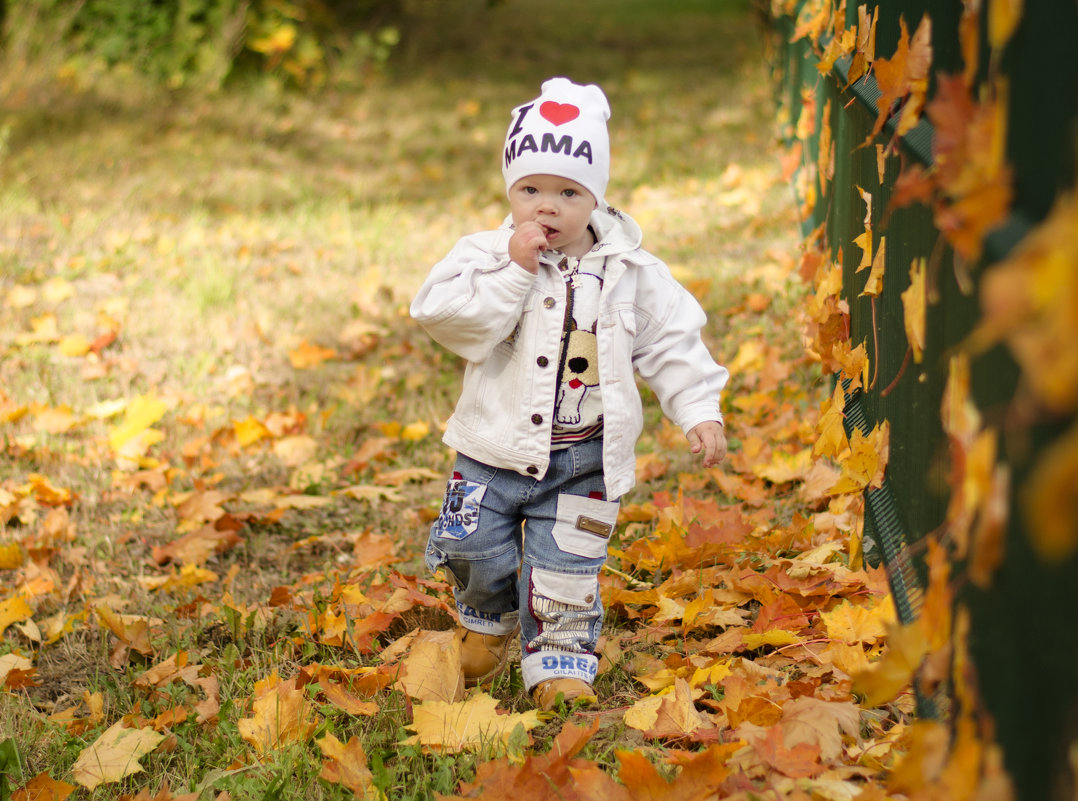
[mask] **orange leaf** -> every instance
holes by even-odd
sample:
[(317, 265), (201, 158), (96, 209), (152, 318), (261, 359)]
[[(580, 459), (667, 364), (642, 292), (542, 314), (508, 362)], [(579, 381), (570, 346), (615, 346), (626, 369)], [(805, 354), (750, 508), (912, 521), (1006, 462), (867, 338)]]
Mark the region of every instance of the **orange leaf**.
[(367, 765), (367, 758), (360, 739), (354, 735), (345, 745), (331, 733), (327, 734), (316, 742), (325, 758), (321, 772), (319, 777), (327, 782), (344, 785), (362, 801), (384, 801), (385, 796), (373, 783), (373, 776)]
[(294, 369), (301, 370), (311, 369), (317, 367), (327, 360), (335, 358), (338, 356), (336, 349), (319, 346), (304, 340), (297, 347), (289, 352), (289, 361)]
[(749, 741), (760, 758), (771, 767), (792, 778), (802, 778), (814, 776), (825, 771), (825, 766), (819, 762), (820, 750), (816, 744), (800, 742), (789, 749), (785, 744), (785, 733), (783, 726), (779, 724), (766, 729), (762, 735), (745, 734), (745, 739)]
[[(931, 21), (926, 13), (921, 20), (911, 42), (905, 20), (900, 16), (900, 39), (895, 52), (890, 59), (878, 58), (873, 62), (873, 69), (881, 95), (877, 102), (879, 113), (868, 141), (874, 138), (882, 129), (890, 114), (895, 101), (911, 96), (911, 102), (919, 114), (927, 86), (927, 78), (932, 58), (931, 41)], [(909, 130), (916, 119), (900, 121), (901, 128), (900, 134)]]
[(343, 683), (330, 681), (322, 684), (321, 689), (327, 701), (351, 715), (358, 716), (373, 716), (379, 711), (380, 707), (378, 703), (360, 698), (348, 690)]
[[(553, 745), (547, 753), (539, 756), (527, 756), (521, 764), (505, 758), (483, 762), (477, 767), (475, 782), (462, 784), (460, 789), (464, 796), (440, 797), (441, 801), (459, 801), (464, 798), (482, 797), (525, 800), (555, 797), (571, 801), (601, 798), (616, 801), (630, 801), (623, 788), (592, 775), (592, 763), (573, 759), (599, 729), (600, 721), (596, 717), (587, 729), (567, 722), (554, 740)], [(596, 794), (588, 794), (596, 786), (601, 791)], [(579, 790), (576, 785), (578, 775), (582, 779)]]
[(705, 751), (678, 759), (682, 769), (672, 782), (666, 781), (641, 751), (620, 750), (616, 752), (619, 765), (618, 778), (627, 789), (629, 801), (702, 801), (717, 797), (717, 792), (729, 774), (726, 763), (733, 752), (741, 748), (742, 743), (713, 746)]
[(43, 772), (32, 779), (23, 787), (12, 794), (11, 801), (64, 801), (77, 787), (62, 781), (52, 779), (48, 774)]
[(107, 628), (125, 645), (137, 651), (143, 655), (151, 655), (153, 651), (149, 637), (149, 621), (146, 617), (131, 615), (121, 615), (103, 605), (95, 608), (101, 623)]
[(805, 743), (818, 746), (821, 758), (825, 760), (839, 759), (843, 751), (842, 733), (859, 740), (860, 726), (860, 709), (853, 702), (831, 702), (808, 696), (802, 696), (786, 703), (782, 710), (782, 725), (784, 732), (784, 745), (789, 748)]

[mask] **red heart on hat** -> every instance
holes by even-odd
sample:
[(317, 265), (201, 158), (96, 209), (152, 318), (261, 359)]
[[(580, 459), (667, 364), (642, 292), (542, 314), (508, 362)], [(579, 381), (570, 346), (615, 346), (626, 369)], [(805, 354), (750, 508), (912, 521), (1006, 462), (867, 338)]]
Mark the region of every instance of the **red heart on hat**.
[(547, 101), (542, 103), (539, 109), (541, 116), (556, 126), (569, 122), (579, 117), (580, 111), (577, 106), (570, 104), (561, 104), (554, 101)]

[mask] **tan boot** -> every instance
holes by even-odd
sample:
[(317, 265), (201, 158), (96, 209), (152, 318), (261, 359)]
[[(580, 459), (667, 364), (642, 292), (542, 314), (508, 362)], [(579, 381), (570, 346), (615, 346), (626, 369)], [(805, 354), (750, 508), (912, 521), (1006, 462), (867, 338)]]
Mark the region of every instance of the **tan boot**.
[(461, 627), (458, 631), (458, 635), (461, 639), (461, 664), (466, 687), (473, 687), (490, 680), (505, 667), (508, 651), (517, 630), (505, 635), (488, 635)]
[(592, 686), (584, 681), (573, 678), (558, 678), (541, 682), (532, 691), (532, 696), (535, 703), (542, 711), (552, 711), (557, 704), (559, 695), (566, 704), (576, 701), (590, 704), (598, 701)]

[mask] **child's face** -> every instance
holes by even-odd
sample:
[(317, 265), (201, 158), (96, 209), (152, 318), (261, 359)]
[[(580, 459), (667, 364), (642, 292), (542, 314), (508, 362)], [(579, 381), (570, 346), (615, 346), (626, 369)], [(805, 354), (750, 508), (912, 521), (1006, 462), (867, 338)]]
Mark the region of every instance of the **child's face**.
[(525, 221), (534, 221), (542, 227), (547, 238), (548, 248), (557, 250), (569, 256), (580, 257), (589, 251), (594, 243), (588, 224), (591, 213), (597, 206), (596, 200), (588, 190), (574, 181), (554, 175), (539, 174), (524, 177), (513, 184), (509, 193), (510, 207), (513, 223), (518, 226)]

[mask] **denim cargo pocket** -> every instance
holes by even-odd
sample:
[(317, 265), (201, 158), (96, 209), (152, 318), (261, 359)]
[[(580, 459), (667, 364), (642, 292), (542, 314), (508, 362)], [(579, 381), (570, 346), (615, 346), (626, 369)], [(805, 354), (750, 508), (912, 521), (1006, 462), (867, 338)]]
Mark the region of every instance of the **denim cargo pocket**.
[(572, 607), (592, 608), (598, 596), (598, 579), (595, 573), (579, 574), (567, 574), (533, 567), (531, 574), (531, 584), (535, 593), (540, 596)]
[(454, 478), (448, 482), (442, 509), (439, 517), (432, 527), (432, 535), (439, 539), (461, 540), (474, 533), (478, 528), (481, 503), (486, 490), (485, 484)]
[(557, 505), (556, 517), (552, 530), (552, 535), (560, 551), (591, 559), (605, 558), (610, 538), (615, 529), (619, 506), (618, 502), (573, 495), (559, 495)]

